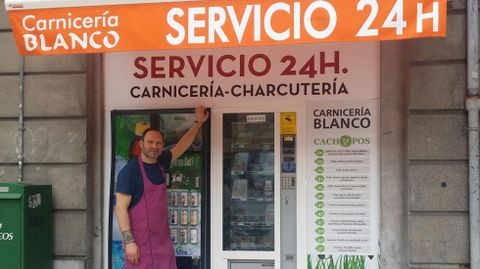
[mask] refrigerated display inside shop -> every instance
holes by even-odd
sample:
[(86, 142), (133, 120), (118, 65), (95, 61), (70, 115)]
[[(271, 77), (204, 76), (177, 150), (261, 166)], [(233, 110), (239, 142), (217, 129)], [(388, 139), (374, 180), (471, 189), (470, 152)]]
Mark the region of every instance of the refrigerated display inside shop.
[[(168, 189), (168, 207), (171, 241), (176, 256), (177, 268), (182, 269), (203, 269), (210, 268), (208, 239), (209, 233), (209, 205), (208, 201), (209, 183), (209, 175), (208, 171), (209, 161), (209, 122), (207, 121), (197, 135), (189, 149), (170, 165), (169, 173), (166, 174), (166, 182)], [(117, 221), (112, 212), (116, 202), (114, 194), (117, 176), (122, 167), (139, 155), (141, 151), (139, 144), (143, 133), (147, 128), (159, 128), (163, 133), (165, 142), (164, 150), (170, 150), (195, 122), (195, 114), (193, 109), (163, 109), (158, 110), (130, 110), (112, 111), (113, 147), (113, 167), (111, 195), (112, 199), (110, 217), (111, 225), (110, 268), (115, 269), (125, 268), (125, 257), (122, 244), (122, 239)]]

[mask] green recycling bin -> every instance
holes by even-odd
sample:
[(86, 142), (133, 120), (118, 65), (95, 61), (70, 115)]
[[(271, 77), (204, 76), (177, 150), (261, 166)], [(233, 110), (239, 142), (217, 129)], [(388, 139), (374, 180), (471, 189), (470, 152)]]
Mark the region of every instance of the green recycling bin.
[(52, 227), (52, 189), (51, 185), (38, 185), (19, 183), (8, 183), (0, 182), (0, 268), (11, 269), (52, 269), (53, 236)]

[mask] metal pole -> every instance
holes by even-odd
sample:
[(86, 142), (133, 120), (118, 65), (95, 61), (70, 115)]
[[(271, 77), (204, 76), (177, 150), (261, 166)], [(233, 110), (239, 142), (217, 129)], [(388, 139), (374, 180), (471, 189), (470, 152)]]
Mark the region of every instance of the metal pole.
[(467, 7), (467, 89), (468, 95), (466, 103), (466, 107), (468, 111), (468, 116), (469, 156), (469, 204), (470, 248), (470, 269), (480, 269), (480, 177), (479, 168), (480, 164), (479, 151), (479, 114), (480, 108), (479, 85), (479, 69), (478, 38), (478, 0), (467, 0)]
[(480, 199), (479, 192), (480, 188), (479, 181), (480, 177), (479, 168), (480, 162), (479, 151), (479, 121), (480, 97), (476, 96), (472, 96), (467, 98), (468, 122), (469, 126), (468, 130), (469, 146), (469, 197), (470, 241), (470, 259), (471, 269), (480, 269)]
[(24, 71), (25, 59), (22, 55), (20, 59), (19, 88), (19, 113), (18, 132), (19, 136), (18, 159), (18, 182), (23, 182), (23, 170), (24, 148)]
[(478, 30), (479, 32), (478, 24), (478, 0), (468, 0), (467, 5), (467, 80), (468, 96), (478, 96), (480, 87), (479, 86), (479, 70), (478, 37)]

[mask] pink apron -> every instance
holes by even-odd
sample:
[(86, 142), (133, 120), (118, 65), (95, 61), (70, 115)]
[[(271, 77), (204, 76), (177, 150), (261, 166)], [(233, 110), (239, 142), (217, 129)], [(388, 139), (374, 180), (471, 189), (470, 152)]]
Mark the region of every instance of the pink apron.
[[(126, 269), (177, 269), (175, 255), (171, 242), (169, 225), (168, 220), (167, 197), (166, 184), (156, 185), (151, 182), (146, 174), (141, 156), (138, 158), (144, 185), (144, 192), (139, 202), (129, 210), (130, 223), (132, 232), (140, 253), (139, 263), (135, 265), (126, 260)], [(160, 166), (161, 171), (164, 175), (164, 169)]]

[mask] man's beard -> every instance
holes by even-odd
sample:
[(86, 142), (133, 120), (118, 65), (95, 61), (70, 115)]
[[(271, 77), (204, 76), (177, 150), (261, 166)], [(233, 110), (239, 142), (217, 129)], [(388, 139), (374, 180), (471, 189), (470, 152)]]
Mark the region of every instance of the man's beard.
[(152, 159), (157, 159), (159, 157), (160, 153), (160, 151), (156, 152), (152, 152), (148, 150), (145, 149), (142, 151), (145, 156)]

